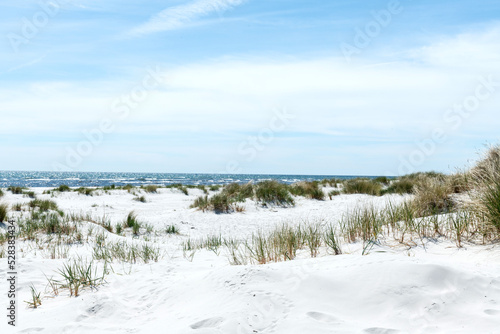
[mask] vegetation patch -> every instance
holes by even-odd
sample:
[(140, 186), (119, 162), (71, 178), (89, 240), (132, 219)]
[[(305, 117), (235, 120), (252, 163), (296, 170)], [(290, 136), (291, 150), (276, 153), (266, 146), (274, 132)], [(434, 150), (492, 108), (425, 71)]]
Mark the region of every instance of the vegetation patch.
[(88, 196), (93, 196), (95, 189), (83, 187), (81, 187), (74, 190), (80, 194)]
[(293, 185), (289, 187), (290, 193), (296, 196), (301, 196), (306, 197), (312, 199), (321, 200), (325, 200), (325, 195), (321, 187), (319, 182), (315, 181), (311, 182), (300, 182)]
[(477, 190), (473, 194), (475, 212), (484, 213), (487, 220), (500, 233), (500, 146), (496, 146), (491, 148), (470, 172), (470, 179), (474, 186)]
[(241, 209), (236, 203), (243, 202), (248, 198), (253, 197), (254, 190), (251, 184), (242, 185), (235, 183), (225, 186), (221, 192), (210, 197), (207, 195), (198, 197), (189, 208), (197, 208), (203, 211), (213, 211), (216, 213), (228, 213), (236, 211), (242, 211)]
[(146, 196), (138, 196), (134, 198), (133, 199), (133, 200), (144, 203), (148, 202), (147, 201), (145, 197)]
[(265, 206), (270, 205), (268, 204), (275, 205), (286, 207), (295, 205), (294, 200), (289, 191), (289, 187), (284, 184), (278, 182), (274, 180), (270, 181), (262, 181), (256, 185), (255, 194), (255, 200)]
[(71, 188), (67, 185), (63, 184), (58, 187), (59, 188), (53, 189), (56, 190), (59, 192), (67, 192), (71, 191)]
[(151, 193), (157, 193), (158, 187), (159, 186), (153, 185), (148, 185), (143, 187), (143, 189), (146, 191), (144, 192)]
[(2, 223), (8, 219), (8, 215), (9, 211), (8, 206), (7, 204), (0, 204), (0, 222), (2, 222)]
[(392, 182), (387, 188), (382, 190), (381, 193), (382, 195), (387, 194), (401, 194), (399, 195), (408, 194), (412, 194), (414, 191), (415, 183), (417, 183), (413, 180), (408, 179), (404, 178), (402, 178)]
[(50, 200), (48, 200), (34, 199), (28, 203), (28, 206), (33, 209), (37, 208), (42, 212), (46, 212), (50, 210), (58, 210), (58, 206), (57, 205), (54, 201)]
[(23, 196), (26, 197), (33, 199), (37, 198), (36, 197), (36, 195), (34, 191), (23, 191)]
[(24, 190), (28, 189), (24, 187), (15, 186), (11, 186), (6, 189), (9, 191), (11, 191), (12, 194), (22, 194)]
[(343, 191), (345, 194), (365, 194), (375, 196), (381, 196), (382, 185), (378, 182), (368, 179), (361, 178), (352, 179), (344, 182), (344, 186)]

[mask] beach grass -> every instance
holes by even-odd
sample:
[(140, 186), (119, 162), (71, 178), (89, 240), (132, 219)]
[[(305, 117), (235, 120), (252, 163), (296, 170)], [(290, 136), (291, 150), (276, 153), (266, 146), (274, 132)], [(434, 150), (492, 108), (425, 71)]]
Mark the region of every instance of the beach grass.
[(144, 263), (157, 262), (163, 257), (163, 253), (160, 247), (143, 243), (139, 245), (125, 241), (107, 241), (106, 236), (101, 236), (94, 244), (92, 256), (94, 261), (103, 260), (106, 262), (111, 262), (116, 261), (134, 264), (140, 262)]
[(28, 206), (33, 209), (38, 208), (40, 212), (46, 212), (50, 210), (58, 210), (58, 206), (57, 206), (56, 202), (55, 202), (51, 200), (46, 200), (34, 199), (28, 203)]
[(24, 302), (27, 303), (30, 308), (34, 308), (35, 309), (39, 307), (42, 304), (40, 296), (41, 296), (41, 293), (37, 291), (37, 290), (33, 284), (30, 285), (31, 300), (27, 301)]
[(173, 234), (177, 235), (180, 234), (180, 231), (178, 227), (174, 225), (169, 225), (165, 227), (165, 233), (168, 234), (173, 235)]
[(471, 171), (470, 179), (477, 191), (473, 193), (475, 211), (484, 213), (487, 220), (499, 233), (500, 231), (500, 146), (495, 146), (490, 148), (482, 158)]
[(147, 185), (143, 187), (144, 191), (148, 193), (157, 193), (158, 187), (159, 186), (153, 185)]
[(291, 185), (289, 188), (290, 193), (296, 196), (301, 196), (317, 200), (325, 200), (325, 195), (320, 185), (320, 182), (315, 181), (309, 182), (303, 181), (305, 182), (301, 182)]
[(62, 192), (67, 192), (71, 191), (71, 189), (68, 185), (62, 184), (57, 188), (56, 189), (57, 191)]
[(0, 204), (0, 222), (3, 222), (7, 220), (9, 212), (9, 208), (7, 204)]
[(167, 189), (176, 189), (178, 190), (187, 196), (188, 194), (189, 196), (189, 192), (187, 187), (180, 183), (174, 183), (176, 184), (171, 184), (166, 186)]
[(36, 195), (34, 191), (23, 191), (23, 196), (26, 197), (33, 199), (37, 198), (36, 197)]
[(209, 188), (209, 190), (213, 192), (218, 191), (220, 190), (221, 186), (219, 185), (210, 185)]
[(341, 195), (341, 192), (338, 190), (330, 190), (332, 191), (328, 192), (328, 196), (331, 201), (333, 198), (333, 197)]
[(146, 203), (147, 201), (146, 197), (144, 196), (136, 196), (138, 197), (134, 197), (133, 200), (143, 203)]
[(235, 183), (224, 186), (222, 191), (209, 197), (208, 195), (200, 196), (191, 204), (190, 208), (196, 208), (203, 211), (211, 211), (218, 213), (242, 212), (243, 211), (241, 207), (236, 204), (242, 202), (253, 196), (253, 186), (250, 184), (242, 185)]
[(451, 198), (453, 190), (447, 178), (422, 176), (417, 180), (413, 191), (415, 196), (413, 202), (419, 216), (424, 216), (447, 213), (453, 210), (454, 206), (453, 200)]
[(289, 187), (284, 184), (278, 182), (274, 180), (264, 181), (258, 183), (255, 187), (255, 200), (263, 206), (274, 205), (285, 207), (294, 206), (295, 202), (289, 190)]
[(77, 259), (64, 263), (62, 268), (57, 271), (63, 279), (57, 282), (60, 288), (67, 288), (70, 292), (70, 296), (79, 297), (81, 288), (90, 287), (96, 287), (104, 283), (107, 272), (106, 265), (100, 272), (97, 264), (92, 261), (83, 260), (81, 257)]
[(398, 179), (390, 183), (389, 184), (387, 188), (381, 190), (381, 195), (388, 194), (412, 194), (414, 190), (415, 185), (415, 181), (409, 180), (411, 179), (402, 178)]
[(6, 189), (9, 191), (11, 191), (12, 194), (22, 194), (25, 189), (26, 191), (26, 188), (25, 187), (15, 186), (11, 186)]
[(391, 184), (392, 180), (393, 179), (385, 176), (381, 176), (373, 179), (373, 181), (381, 184), (387, 186)]
[(378, 196), (381, 194), (382, 186), (380, 183), (369, 179), (359, 178), (355, 178), (357, 179), (352, 179), (344, 182), (344, 186), (343, 191), (346, 194), (365, 194), (374, 196)]
[(137, 217), (137, 214), (133, 211), (131, 211), (127, 216), (123, 225), (123, 226), (127, 228), (131, 228), (134, 235), (137, 236), (138, 236), (140, 231), (141, 225)]
[(80, 194), (88, 196), (93, 196), (95, 189), (83, 187), (81, 187), (74, 190)]

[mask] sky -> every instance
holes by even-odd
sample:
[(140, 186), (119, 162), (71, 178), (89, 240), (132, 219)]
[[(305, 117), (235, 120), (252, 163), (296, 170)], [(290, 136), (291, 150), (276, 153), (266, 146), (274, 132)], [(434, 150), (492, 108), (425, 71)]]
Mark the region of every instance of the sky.
[(285, 174), (350, 175), (396, 175), (433, 170), (447, 173), (466, 168), (489, 146), (500, 142), (500, 3), (496, 1), (448, 0), (395, 1), (364, 0), (182, 0), (26, 0), (0, 3), (0, 170)]

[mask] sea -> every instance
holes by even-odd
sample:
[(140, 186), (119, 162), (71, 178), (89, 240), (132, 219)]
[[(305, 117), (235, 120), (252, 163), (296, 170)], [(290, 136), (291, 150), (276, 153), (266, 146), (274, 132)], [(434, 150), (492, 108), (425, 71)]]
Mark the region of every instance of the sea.
[[(101, 172), (60, 172), (26, 171), (0, 171), (0, 188), (5, 188), (10, 186), (33, 187), (57, 187), (63, 184), (72, 187), (101, 187), (113, 185), (120, 186), (130, 184), (135, 186), (139, 186), (151, 184), (158, 185), (168, 185), (180, 183), (187, 185), (206, 185), (257, 182), (265, 180), (275, 180), (283, 183), (290, 184), (301, 181), (311, 181), (336, 178), (345, 180), (361, 176), (317, 175), (287, 175), (231, 174), (194, 174), (172, 173), (123, 173)], [(364, 176), (363, 177), (373, 178), (376, 176)]]

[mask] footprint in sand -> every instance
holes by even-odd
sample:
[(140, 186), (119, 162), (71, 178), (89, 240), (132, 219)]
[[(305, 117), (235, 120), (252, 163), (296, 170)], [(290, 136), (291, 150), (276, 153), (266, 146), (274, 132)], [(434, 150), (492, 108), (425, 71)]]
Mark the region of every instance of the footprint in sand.
[(485, 313), (489, 315), (499, 315), (500, 313), (500, 311), (498, 310), (491, 309), (488, 309), (484, 310), (484, 314)]
[(209, 328), (218, 326), (219, 325), (224, 321), (224, 318), (220, 317), (213, 317), (215, 318), (211, 318), (200, 321), (193, 324), (190, 327), (193, 329)]
[(310, 312), (306, 313), (306, 315), (315, 320), (320, 322), (329, 323), (337, 323), (339, 322), (337, 318), (334, 317), (334, 316), (319, 312)]
[(45, 328), (33, 327), (32, 328), (28, 328), (24, 330), (19, 331), (19, 333), (27, 333), (40, 332), (45, 330)]
[(393, 329), (382, 328), (378, 328), (374, 327), (375, 328), (369, 328), (364, 330), (365, 333), (382, 334), (393, 334), (400, 333), (400, 331)]

